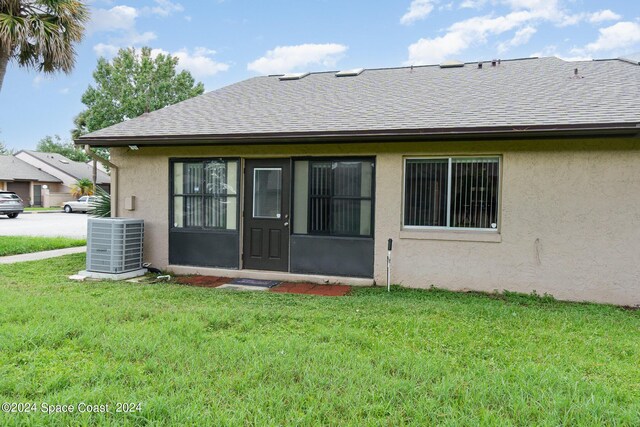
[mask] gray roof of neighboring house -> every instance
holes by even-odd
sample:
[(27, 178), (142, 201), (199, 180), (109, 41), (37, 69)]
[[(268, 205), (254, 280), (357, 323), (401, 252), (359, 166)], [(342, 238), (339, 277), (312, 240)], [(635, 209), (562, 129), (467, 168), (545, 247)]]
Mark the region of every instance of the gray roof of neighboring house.
[(28, 181), (47, 182), (59, 183), (61, 180), (15, 157), (8, 155), (0, 155), (0, 180), (5, 181), (24, 180)]
[(477, 63), (468, 63), (458, 68), (441, 68), (437, 66), (425, 66), (366, 70), (357, 76), (336, 78), (335, 72), (312, 73), (298, 80), (280, 80), (278, 76), (254, 77), (84, 136), (77, 142), (98, 145), (110, 141), (158, 141), (179, 139), (231, 141), (257, 135), (289, 138), (313, 135), (355, 135), (366, 132), (383, 134), (388, 130), (424, 135), (430, 132), (459, 133), (472, 129), (500, 129), (523, 131), (536, 129), (585, 128), (590, 124), (598, 127), (635, 128), (640, 121), (640, 65), (619, 59), (569, 62), (553, 57), (503, 61), (494, 67), (487, 61), (480, 70)]
[[(91, 165), (81, 162), (74, 161), (56, 153), (45, 153), (28, 150), (22, 150), (22, 151), (60, 171), (77, 179), (92, 179), (93, 173), (93, 169)], [(99, 170), (97, 172), (97, 184), (110, 184), (110, 179), (109, 175)]]

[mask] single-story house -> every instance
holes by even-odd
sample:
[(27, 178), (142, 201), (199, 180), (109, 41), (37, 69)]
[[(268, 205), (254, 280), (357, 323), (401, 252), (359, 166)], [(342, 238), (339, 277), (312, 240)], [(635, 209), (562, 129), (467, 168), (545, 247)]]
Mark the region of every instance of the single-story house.
[(48, 207), (48, 196), (49, 191), (56, 191), (62, 183), (61, 180), (11, 155), (0, 155), (0, 191), (12, 191), (19, 195), (24, 202), (26, 206)]
[[(15, 154), (16, 157), (33, 166), (40, 169), (57, 178), (62, 183), (55, 191), (51, 191), (49, 195), (51, 206), (60, 206), (65, 202), (74, 198), (71, 194), (71, 187), (80, 179), (86, 179), (93, 180), (93, 167), (91, 163), (87, 163), (74, 161), (58, 153), (46, 153), (28, 150), (23, 150)], [(102, 167), (98, 167), (96, 185), (102, 187), (105, 191), (110, 192), (110, 186), (111, 180), (109, 174), (105, 172)]]
[(114, 215), (145, 219), (145, 258), (157, 267), (183, 273), (385, 285), (388, 239), (393, 239), (391, 283), (420, 288), (437, 287), (458, 290), (536, 292), (567, 300), (586, 300), (628, 305), (640, 305), (640, 62), (630, 59), (569, 62), (553, 57), (467, 63), (451, 61), (438, 65), (277, 75), (251, 78), (81, 137), (76, 143), (109, 148), (118, 183), (112, 191)]

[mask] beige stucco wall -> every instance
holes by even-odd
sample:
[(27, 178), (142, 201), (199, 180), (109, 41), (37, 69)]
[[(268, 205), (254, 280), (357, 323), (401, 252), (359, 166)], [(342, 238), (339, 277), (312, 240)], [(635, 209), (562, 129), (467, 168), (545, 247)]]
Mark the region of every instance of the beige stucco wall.
[[(394, 238), (392, 281), (406, 286), (488, 291), (501, 290), (548, 293), (560, 299), (597, 301), (628, 305), (640, 305), (640, 139), (589, 139), (487, 142), (444, 142), (284, 146), (141, 148), (137, 152), (122, 148), (112, 150), (112, 161), (119, 167), (120, 187), (118, 194), (120, 216), (144, 218), (146, 227), (145, 258), (161, 268), (168, 264), (168, 157), (242, 156), (247, 157), (368, 154), (376, 156), (375, 279), (380, 284), (385, 282), (387, 238)], [(410, 155), (457, 155), (462, 154), (496, 154), (502, 156), (500, 233), (421, 231), (403, 231), (401, 214), (403, 158)], [(136, 211), (123, 211), (124, 197), (136, 195)]]

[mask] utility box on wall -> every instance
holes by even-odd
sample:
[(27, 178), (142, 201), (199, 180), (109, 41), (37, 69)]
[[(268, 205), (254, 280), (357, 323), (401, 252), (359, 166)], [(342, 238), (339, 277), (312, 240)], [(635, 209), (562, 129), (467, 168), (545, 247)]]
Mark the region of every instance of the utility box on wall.
[(139, 219), (115, 218), (88, 218), (86, 267), (88, 272), (115, 274), (125, 273), (142, 269), (143, 255), (144, 221)]
[(136, 196), (127, 196), (129, 197), (125, 197), (125, 201), (124, 206), (125, 210), (127, 210), (131, 211), (135, 210), (135, 204)]

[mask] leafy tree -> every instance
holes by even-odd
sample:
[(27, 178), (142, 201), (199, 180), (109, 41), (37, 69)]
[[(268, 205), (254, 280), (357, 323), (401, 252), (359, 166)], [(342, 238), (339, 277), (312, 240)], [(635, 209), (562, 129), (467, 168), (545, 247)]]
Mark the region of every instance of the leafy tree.
[(58, 135), (51, 136), (47, 135), (39, 141), (36, 147), (36, 151), (50, 153), (57, 153), (75, 161), (86, 162), (90, 160), (89, 156), (79, 147), (75, 146), (71, 141), (66, 142)]
[(94, 187), (92, 181), (89, 179), (83, 178), (77, 180), (71, 187), (71, 193), (74, 197), (78, 198), (87, 195), (93, 195), (94, 191)]
[(83, 95), (81, 101), (88, 107), (74, 119), (76, 127), (72, 132), (74, 138), (112, 125), (196, 96), (204, 92), (203, 83), (197, 83), (188, 71), (175, 72), (178, 58), (163, 54), (153, 55), (150, 47), (143, 47), (139, 52), (133, 48), (121, 49), (116, 57), (111, 62), (101, 57), (93, 74), (95, 85), (90, 85)]
[(4, 143), (5, 142), (0, 141), (0, 155), (12, 155), (14, 154), (14, 150), (8, 148)]
[(68, 73), (72, 71), (75, 61), (75, 45), (81, 41), (84, 31), (84, 24), (89, 18), (88, 8), (82, 1), (76, 0), (0, 0), (0, 91), (9, 61), (14, 60), (19, 66), (35, 69), (42, 72), (49, 73), (60, 71)]

